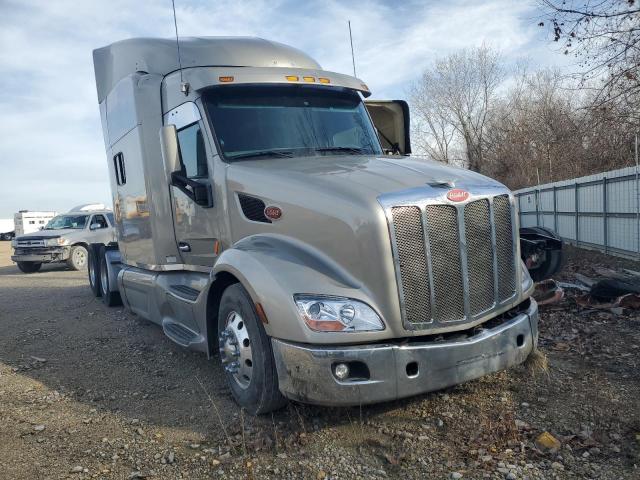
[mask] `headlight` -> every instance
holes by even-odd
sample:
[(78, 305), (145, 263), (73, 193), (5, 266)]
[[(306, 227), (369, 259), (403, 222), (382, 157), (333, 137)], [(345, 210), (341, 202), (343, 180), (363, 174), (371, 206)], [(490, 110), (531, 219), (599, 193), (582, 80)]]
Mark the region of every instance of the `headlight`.
[(375, 331), (384, 330), (384, 324), (375, 311), (365, 303), (349, 298), (299, 294), (294, 296), (294, 300), (301, 316), (310, 329), (323, 332), (329, 331), (336, 332), (342, 331), (346, 332), (353, 331)]
[(65, 245), (69, 242), (64, 238), (60, 237), (53, 237), (55, 238), (50, 238), (45, 241), (45, 246), (49, 247), (53, 247), (58, 246)]

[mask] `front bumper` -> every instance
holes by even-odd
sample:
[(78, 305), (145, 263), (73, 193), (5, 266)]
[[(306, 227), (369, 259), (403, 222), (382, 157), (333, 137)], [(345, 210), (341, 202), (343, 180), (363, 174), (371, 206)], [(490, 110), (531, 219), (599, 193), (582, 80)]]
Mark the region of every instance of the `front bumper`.
[(10, 259), (14, 262), (27, 262), (48, 263), (61, 262), (67, 260), (70, 254), (70, 250), (69, 247), (38, 247), (36, 248), (16, 248)]
[[(495, 327), (482, 329), (466, 338), (453, 338), (442, 340), (413, 341), (402, 343), (388, 343), (368, 345), (325, 347), (296, 344), (272, 338), (272, 343), (279, 380), (279, 388), (286, 397), (307, 403), (335, 406), (344, 406), (376, 403), (410, 396), (440, 389), (465, 382), (522, 363), (538, 344), (538, 309), (534, 300), (530, 299), (516, 308), (517, 312), (511, 319), (508, 313)], [(345, 363), (355, 366), (359, 372), (367, 372), (366, 378), (357, 378), (340, 381), (333, 375), (333, 366), (338, 363)]]

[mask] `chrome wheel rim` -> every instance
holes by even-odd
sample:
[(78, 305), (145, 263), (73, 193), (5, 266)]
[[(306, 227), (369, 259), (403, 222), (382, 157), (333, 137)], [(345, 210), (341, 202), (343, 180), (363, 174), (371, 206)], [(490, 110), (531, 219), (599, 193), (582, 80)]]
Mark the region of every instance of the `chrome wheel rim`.
[(87, 261), (87, 251), (83, 248), (75, 248), (73, 252), (73, 264), (79, 267), (83, 267), (86, 265)]
[(251, 383), (253, 362), (252, 354), (251, 341), (247, 327), (241, 315), (235, 311), (231, 311), (227, 317), (225, 324), (225, 329), (220, 333), (219, 340), (219, 347), (222, 364), (226, 372), (231, 375), (240, 388), (247, 389)]

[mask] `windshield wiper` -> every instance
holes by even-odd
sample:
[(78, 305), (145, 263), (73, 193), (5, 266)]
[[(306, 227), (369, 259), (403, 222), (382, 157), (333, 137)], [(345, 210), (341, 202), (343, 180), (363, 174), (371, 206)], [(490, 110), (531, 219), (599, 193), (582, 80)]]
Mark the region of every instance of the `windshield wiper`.
[(265, 150), (261, 151), (241, 154), (230, 156), (228, 157), (232, 160), (243, 159), (248, 159), (256, 157), (265, 157), (269, 156), (276, 157), (284, 157), (289, 158), (293, 156), (293, 152), (289, 151), (281, 150)]
[(337, 152), (352, 153), (361, 154), (368, 153), (364, 149), (357, 147), (335, 146), (330, 147), (325, 147), (315, 148), (314, 151), (321, 152)]

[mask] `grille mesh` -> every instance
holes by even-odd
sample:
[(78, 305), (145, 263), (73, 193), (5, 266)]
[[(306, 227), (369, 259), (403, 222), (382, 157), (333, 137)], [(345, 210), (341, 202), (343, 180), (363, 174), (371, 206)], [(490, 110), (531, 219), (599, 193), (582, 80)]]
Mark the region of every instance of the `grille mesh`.
[(511, 206), (507, 195), (502, 195), (494, 198), (494, 216), (496, 235), (496, 249), (498, 269), (498, 296), (500, 301), (505, 300), (513, 295), (515, 291), (515, 264), (513, 238), (513, 229), (511, 217)]
[(464, 209), (465, 235), (467, 246), (467, 258), (469, 301), (471, 314), (474, 315), (490, 308), (494, 303), (494, 290), (493, 259), (489, 203), (486, 199), (467, 204)]
[(420, 323), (429, 321), (431, 317), (430, 306), (430, 289), (425, 248), (425, 242), (420, 209), (416, 207), (393, 207), (392, 214), (403, 293), (404, 295), (406, 320), (411, 323)]
[[(407, 323), (424, 325), (430, 323), (435, 327), (439, 324), (468, 320), (513, 297), (517, 286), (511, 202), (508, 195), (500, 195), (490, 199), (480, 199), (464, 205), (428, 205), (423, 209), (416, 205), (390, 207), (394, 248), (398, 266), (397, 272), (401, 293), (404, 318)], [(468, 292), (468, 304), (465, 305), (465, 285)], [(463, 235), (466, 242), (460, 243)], [(464, 228), (464, 236), (459, 229)], [(492, 219), (495, 227), (492, 231)]]
[(435, 317), (440, 321), (451, 321), (464, 319), (464, 298), (462, 282), (462, 273), (459, 243), (457, 211), (456, 207), (445, 205), (432, 205), (426, 207), (433, 277), (435, 308)]

